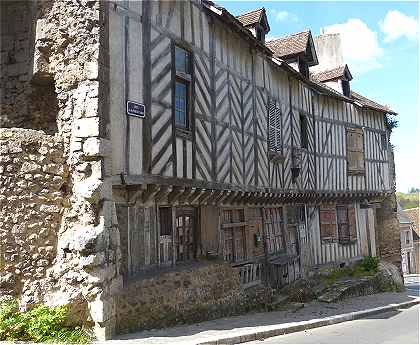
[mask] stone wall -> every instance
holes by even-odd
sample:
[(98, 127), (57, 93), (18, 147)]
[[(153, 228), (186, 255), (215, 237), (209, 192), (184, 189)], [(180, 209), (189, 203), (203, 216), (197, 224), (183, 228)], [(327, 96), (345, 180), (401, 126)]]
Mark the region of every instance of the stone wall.
[(63, 154), (63, 144), (59, 138), (50, 136), (38, 131), (22, 129), (0, 129), (0, 294), (16, 296), (23, 295), (27, 304), (35, 299), (33, 292), (35, 287), (43, 284), (47, 269), (51, 267), (56, 254), (57, 238), (64, 209), (67, 205), (66, 192), (68, 185), (68, 171)]
[(245, 291), (240, 288), (239, 275), (228, 263), (219, 263), (203, 262), (190, 267), (179, 267), (175, 270), (156, 272), (152, 275), (143, 277), (139, 280), (130, 282), (124, 288), (117, 297), (117, 333), (125, 333), (145, 329), (162, 328), (181, 323), (192, 323), (235, 314), (257, 307), (262, 307), (267, 303), (271, 302), (271, 289), (259, 287)]
[[(87, 317), (81, 322), (94, 321), (97, 338), (104, 339), (113, 333), (116, 312), (113, 295), (123, 284), (118, 271), (119, 249), (119, 233), (117, 227), (110, 180), (111, 166), (108, 123), (108, 50), (107, 14), (109, 3), (96, 0), (69, 1), (65, 0), (46, 0), (42, 1), (0, 1), (2, 17), (1, 56), (2, 76), (0, 106), (0, 127), (18, 127), (42, 129), (49, 133), (55, 132), (57, 140), (62, 143), (61, 158), (68, 174), (67, 187), (61, 191), (66, 194), (64, 210), (60, 210), (53, 253), (54, 259), (45, 273), (45, 279), (41, 285), (32, 284), (31, 294), (20, 294), (22, 308), (38, 301), (51, 305), (62, 304), (76, 305), (79, 314)], [(20, 182), (19, 176), (11, 176), (5, 183), (6, 188)], [(30, 212), (30, 207), (25, 210), (12, 210), (12, 217)], [(54, 193), (56, 188), (52, 185), (45, 185), (45, 193)], [(7, 224), (4, 231), (11, 234), (14, 228)], [(22, 186), (23, 193), (31, 192), (27, 186)], [(21, 246), (33, 246), (28, 241)], [(47, 154), (46, 160), (54, 159)]]
[(15, 127), (41, 129), (49, 133), (57, 132), (56, 118), (58, 109), (57, 98), (54, 88), (54, 81), (50, 73), (44, 73), (41, 77), (39, 68), (34, 65), (34, 57), (35, 43), (37, 39), (35, 20), (37, 13), (37, 7), (35, 2), (27, 1), (5, 1), (1, 3), (0, 59), (1, 76), (0, 81), (0, 127)]
[(387, 197), (382, 203), (380, 208), (376, 210), (376, 242), (378, 257), (395, 265), (402, 273), (401, 256), (401, 247), (399, 223), (397, 212), (397, 202), (395, 192), (396, 181), (394, 157), (394, 153), (391, 145), (389, 143), (388, 155), (390, 163), (389, 170), (391, 185), (393, 193), (387, 196)]
[(401, 270), (401, 246), (399, 224), (397, 216), (397, 207), (395, 194), (391, 194), (383, 201), (380, 208), (376, 210), (377, 248), (378, 255), (380, 258), (393, 264)]

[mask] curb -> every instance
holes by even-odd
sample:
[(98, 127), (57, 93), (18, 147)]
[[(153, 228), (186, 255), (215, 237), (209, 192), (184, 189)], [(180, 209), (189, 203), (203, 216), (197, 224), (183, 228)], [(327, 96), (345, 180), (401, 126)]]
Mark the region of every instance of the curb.
[(418, 304), (420, 304), (420, 297), (411, 301), (395, 304), (390, 304), (386, 306), (380, 307), (344, 314), (308, 321), (297, 322), (289, 326), (279, 326), (278, 328), (236, 336), (218, 339), (216, 340), (197, 343), (197, 345), (218, 345), (237, 344), (257, 340), (261, 340), (272, 337), (301, 331), (321, 327), (340, 323), (348, 321), (360, 319), (364, 317), (373, 315), (402, 308), (408, 308)]

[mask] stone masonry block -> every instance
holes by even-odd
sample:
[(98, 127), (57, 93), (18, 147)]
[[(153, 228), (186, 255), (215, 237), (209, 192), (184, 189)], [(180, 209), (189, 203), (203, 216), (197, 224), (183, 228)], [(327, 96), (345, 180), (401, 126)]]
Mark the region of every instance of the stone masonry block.
[(75, 124), (76, 128), (75, 132), (75, 136), (78, 137), (82, 138), (95, 137), (99, 136), (99, 118), (97, 117), (89, 117), (91, 118), (86, 118), (78, 119)]

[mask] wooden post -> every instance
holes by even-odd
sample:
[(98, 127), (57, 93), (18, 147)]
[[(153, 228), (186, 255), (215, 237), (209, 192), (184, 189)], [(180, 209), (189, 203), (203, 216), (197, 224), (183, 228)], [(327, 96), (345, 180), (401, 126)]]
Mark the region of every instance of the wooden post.
[(176, 262), (176, 244), (175, 240), (176, 236), (176, 207), (172, 206), (171, 208), (172, 212), (172, 267), (174, 267)]

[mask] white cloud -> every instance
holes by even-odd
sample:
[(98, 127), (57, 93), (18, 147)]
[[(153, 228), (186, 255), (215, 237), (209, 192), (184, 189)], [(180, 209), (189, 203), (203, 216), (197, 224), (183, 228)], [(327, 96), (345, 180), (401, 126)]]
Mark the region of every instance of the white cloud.
[(396, 10), (391, 10), (393, 11), (388, 11), (383, 21), (380, 22), (379, 25), (382, 31), (385, 35), (385, 42), (390, 42), (404, 36), (409, 39), (416, 39), (417, 35), (419, 31), (418, 22), (414, 17), (407, 16), (404, 14)]
[(270, 9), (269, 13), (270, 12), (274, 18), (275, 21), (278, 22), (287, 22), (285, 21), (291, 22), (295, 22), (298, 20), (297, 16), (287, 11), (282, 11), (274, 9)]
[(323, 30), (324, 33), (340, 33), (344, 60), (349, 66), (354, 75), (359, 75), (373, 69), (381, 68), (382, 66), (379, 60), (383, 55), (383, 50), (379, 44), (377, 31), (372, 30), (361, 20), (353, 17), (346, 22), (325, 27)]

